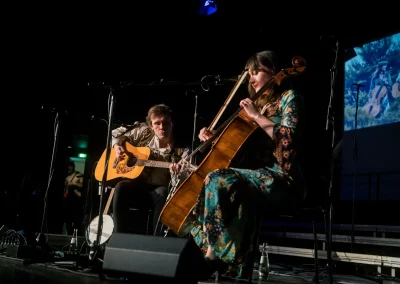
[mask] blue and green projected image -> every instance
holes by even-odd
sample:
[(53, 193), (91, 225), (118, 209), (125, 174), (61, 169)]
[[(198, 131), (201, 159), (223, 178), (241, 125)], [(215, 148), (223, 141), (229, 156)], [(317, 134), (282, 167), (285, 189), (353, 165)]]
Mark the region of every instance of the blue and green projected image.
[(355, 47), (354, 50), (356, 56), (345, 62), (344, 77), (344, 131), (354, 130), (356, 113), (357, 91), (359, 89), (358, 96), (357, 129), (393, 123), (400, 121), (400, 32), (365, 44), (361, 47)]

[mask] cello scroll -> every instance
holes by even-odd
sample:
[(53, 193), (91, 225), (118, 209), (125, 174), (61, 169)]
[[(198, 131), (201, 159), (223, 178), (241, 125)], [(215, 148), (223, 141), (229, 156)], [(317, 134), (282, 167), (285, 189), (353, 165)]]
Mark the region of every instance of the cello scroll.
[(277, 74), (274, 78), (274, 80), (277, 85), (281, 85), (281, 82), (289, 76), (294, 76), (299, 75), (305, 71), (306, 67), (306, 61), (303, 57), (299, 56), (295, 56), (292, 60), (292, 63), (293, 67), (284, 69)]

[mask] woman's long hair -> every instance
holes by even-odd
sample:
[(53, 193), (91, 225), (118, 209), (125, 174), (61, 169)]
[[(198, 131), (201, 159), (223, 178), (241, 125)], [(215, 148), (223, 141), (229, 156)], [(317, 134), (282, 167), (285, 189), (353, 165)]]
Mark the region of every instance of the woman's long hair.
[[(261, 64), (273, 70), (273, 75), (276, 75), (280, 69), (279, 65), (278, 58), (275, 52), (269, 50), (265, 50), (257, 53), (250, 57), (246, 63), (246, 67), (250, 70), (261, 70)], [(266, 90), (260, 97), (256, 99), (255, 103), (256, 107), (260, 110), (267, 104), (276, 101), (281, 95), (282, 91), (291, 88), (290, 82), (285, 80), (280, 86), (272, 83), (271, 87)], [(256, 93), (250, 82), (248, 84), (248, 91), (251, 99)]]

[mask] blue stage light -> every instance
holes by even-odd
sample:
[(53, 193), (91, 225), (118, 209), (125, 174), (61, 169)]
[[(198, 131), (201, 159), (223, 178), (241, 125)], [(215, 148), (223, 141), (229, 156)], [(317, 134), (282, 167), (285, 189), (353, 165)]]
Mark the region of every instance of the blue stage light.
[(201, 0), (201, 4), (198, 13), (199, 11), (199, 15), (204, 16), (208, 16), (217, 12), (217, 5), (215, 0)]

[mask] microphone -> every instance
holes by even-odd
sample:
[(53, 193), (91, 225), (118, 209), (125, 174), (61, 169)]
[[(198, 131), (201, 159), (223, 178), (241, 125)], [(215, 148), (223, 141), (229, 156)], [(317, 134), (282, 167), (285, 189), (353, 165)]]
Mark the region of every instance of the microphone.
[(319, 37), (320, 42), (322, 42), (319, 44), (326, 46), (331, 46), (331, 44), (335, 42), (336, 48), (339, 48), (339, 40), (336, 36), (332, 35), (323, 35)]
[(92, 115), (90, 119), (92, 121), (101, 121), (105, 123), (107, 125), (108, 125), (108, 121), (106, 119), (93, 115)]
[(356, 86), (359, 88), (362, 87), (365, 87), (365, 85), (361, 84), (354, 83), (351, 85)]
[(215, 85), (217, 85), (221, 82), (221, 78), (220, 75), (216, 75), (215, 78)]
[(135, 121), (133, 125), (127, 125), (123, 123), (122, 122), (121, 126), (131, 130), (139, 126), (140, 124), (140, 122), (139, 121)]
[(93, 81), (91, 82), (87, 82), (87, 87), (98, 87), (96, 88), (103, 87), (108, 87), (108, 86), (105, 82)]
[(127, 128), (121, 133), (117, 135), (119, 136), (114, 136), (112, 137), (117, 138), (125, 134), (134, 129), (140, 125), (140, 123), (141, 122), (137, 121), (132, 125), (126, 125), (122, 124), (121, 126)]
[(86, 83), (86, 86), (90, 88), (108, 88), (112, 87), (117, 88), (121, 88), (129, 86), (128, 83), (122, 81), (116, 82), (111, 82), (95, 81), (91, 81)]
[(200, 83), (208, 86), (209, 84), (214, 85), (219, 85), (221, 81), (220, 75), (206, 75), (201, 79)]
[(187, 91), (186, 89), (185, 96), (189, 96), (189, 94), (193, 94), (196, 95), (199, 93), (191, 89), (188, 89)]
[(240, 75), (229, 77), (222, 77), (219, 75), (217, 75), (215, 76), (216, 84), (223, 84), (223, 82), (236, 82), (240, 79)]
[(45, 111), (53, 113), (57, 113), (67, 115), (69, 114), (68, 110), (64, 108), (60, 107), (52, 106), (42, 105), (41, 108), (42, 111)]
[(140, 122), (139, 121), (135, 121), (137, 122), (133, 122), (135, 123), (131, 125), (121, 124), (120, 126), (125, 128), (124, 132), (123, 130), (123, 134), (124, 134), (134, 129), (140, 125)]

